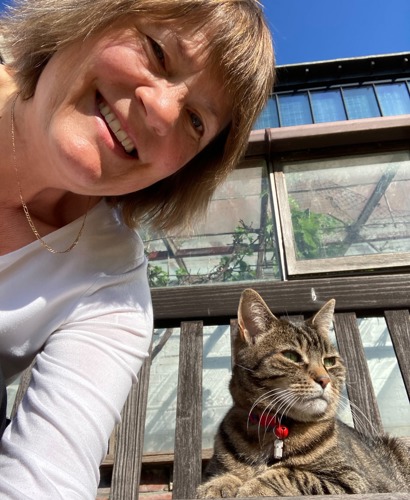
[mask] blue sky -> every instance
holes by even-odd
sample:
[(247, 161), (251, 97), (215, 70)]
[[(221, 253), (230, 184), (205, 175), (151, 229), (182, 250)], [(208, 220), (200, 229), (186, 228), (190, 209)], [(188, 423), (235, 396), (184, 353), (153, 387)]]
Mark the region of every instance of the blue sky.
[(273, 34), (278, 64), (288, 64), (353, 57), (410, 51), (410, 0), (261, 0)]
[[(278, 64), (290, 64), (353, 57), (410, 51), (410, 0), (261, 0), (273, 34)], [(0, 8), (4, 1), (0, 0)]]

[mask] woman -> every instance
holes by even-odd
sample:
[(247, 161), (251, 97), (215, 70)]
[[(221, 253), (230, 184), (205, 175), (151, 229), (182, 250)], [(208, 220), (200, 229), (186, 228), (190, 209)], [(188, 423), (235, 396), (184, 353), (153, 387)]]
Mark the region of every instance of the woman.
[(145, 221), (162, 230), (188, 223), (205, 208), (213, 192), (242, 155), (253, 122), (261, 110), (272, 84), (273, 60), (270, 36), (256, 0), (42, 0), (22, 0), (1, 22), (3, 64), (0, 74), (0, 142), (1, 146), (0, 227), (0, 365), (6, 380), (11, 380), (36, 357), (31, 384), (15, 418), (3, 433), (0, 451), (0, 499), (95, 498), (99, 477), (99, 465), (105, 456), (107, 443), (131, 386), (147, 354), (152, 330), (152, 314), (142, 242), (133, 228)]

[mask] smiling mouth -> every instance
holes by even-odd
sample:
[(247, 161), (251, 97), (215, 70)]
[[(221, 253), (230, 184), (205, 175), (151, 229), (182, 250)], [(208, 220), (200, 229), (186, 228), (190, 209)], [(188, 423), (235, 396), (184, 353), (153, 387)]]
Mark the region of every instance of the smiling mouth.
[(98, 105), (100, 111), (107, 125), (117, 140), (121, 145), (128, 156), (137, 157), (137, 151), (133, 143), (125, 131), (121, 128), (121, 124), (114, 114), (109, 106), (104, 102), (100, 102)]

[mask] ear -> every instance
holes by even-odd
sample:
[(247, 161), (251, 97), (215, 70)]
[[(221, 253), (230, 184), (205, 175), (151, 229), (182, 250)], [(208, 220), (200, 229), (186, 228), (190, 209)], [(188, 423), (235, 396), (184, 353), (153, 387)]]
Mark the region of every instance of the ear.
[(279, 322), (279, 320), (273, 315), (268, 307), (259, 294), (252, 289), (245, 289), (242, 293), (238, 309), (238, 315), (239, 333), (242, 338), (247, 344), (254, 343), (258, 335), (267, 331), (274, 322)]
[(335, 299), (331, 299), (311, 318), (310, 323), (323, 335), (327, 336), (333, 320), (334, 311), (336, 302)]

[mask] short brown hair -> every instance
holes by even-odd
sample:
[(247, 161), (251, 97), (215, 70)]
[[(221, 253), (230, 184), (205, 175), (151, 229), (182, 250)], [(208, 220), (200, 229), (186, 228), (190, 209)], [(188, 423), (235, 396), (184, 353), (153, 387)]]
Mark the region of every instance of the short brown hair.
[(136, 15), (158, 20), (180, 20), (183, 24), (197, 27), (213, 35), (209, 39), (210, 63), (221, 77), (225, 88), (233, 103), (231, 124), (202, 151), (179, 171), (155, 184), (135, 193), (110, 198), (111, 202), (121, 205), (125, 222), (131, 226), (147, 220), (157, 229), (166, 230), (189, 223), (197, 213), (204, 212), (215, 189), (238, 162), (244, 152), (252, 125), (265, 103), (273, 84), (274, 62), (272, 43), (270, 33), (257, 0), (16, 0), (15, 6), (0, 21), (4, 50), (11, 55), (10, 65), (23, 98), (30, 98), (34, 93), (39, 76), (49, 60), (56, 51), (106, 28), (123, 16)]

